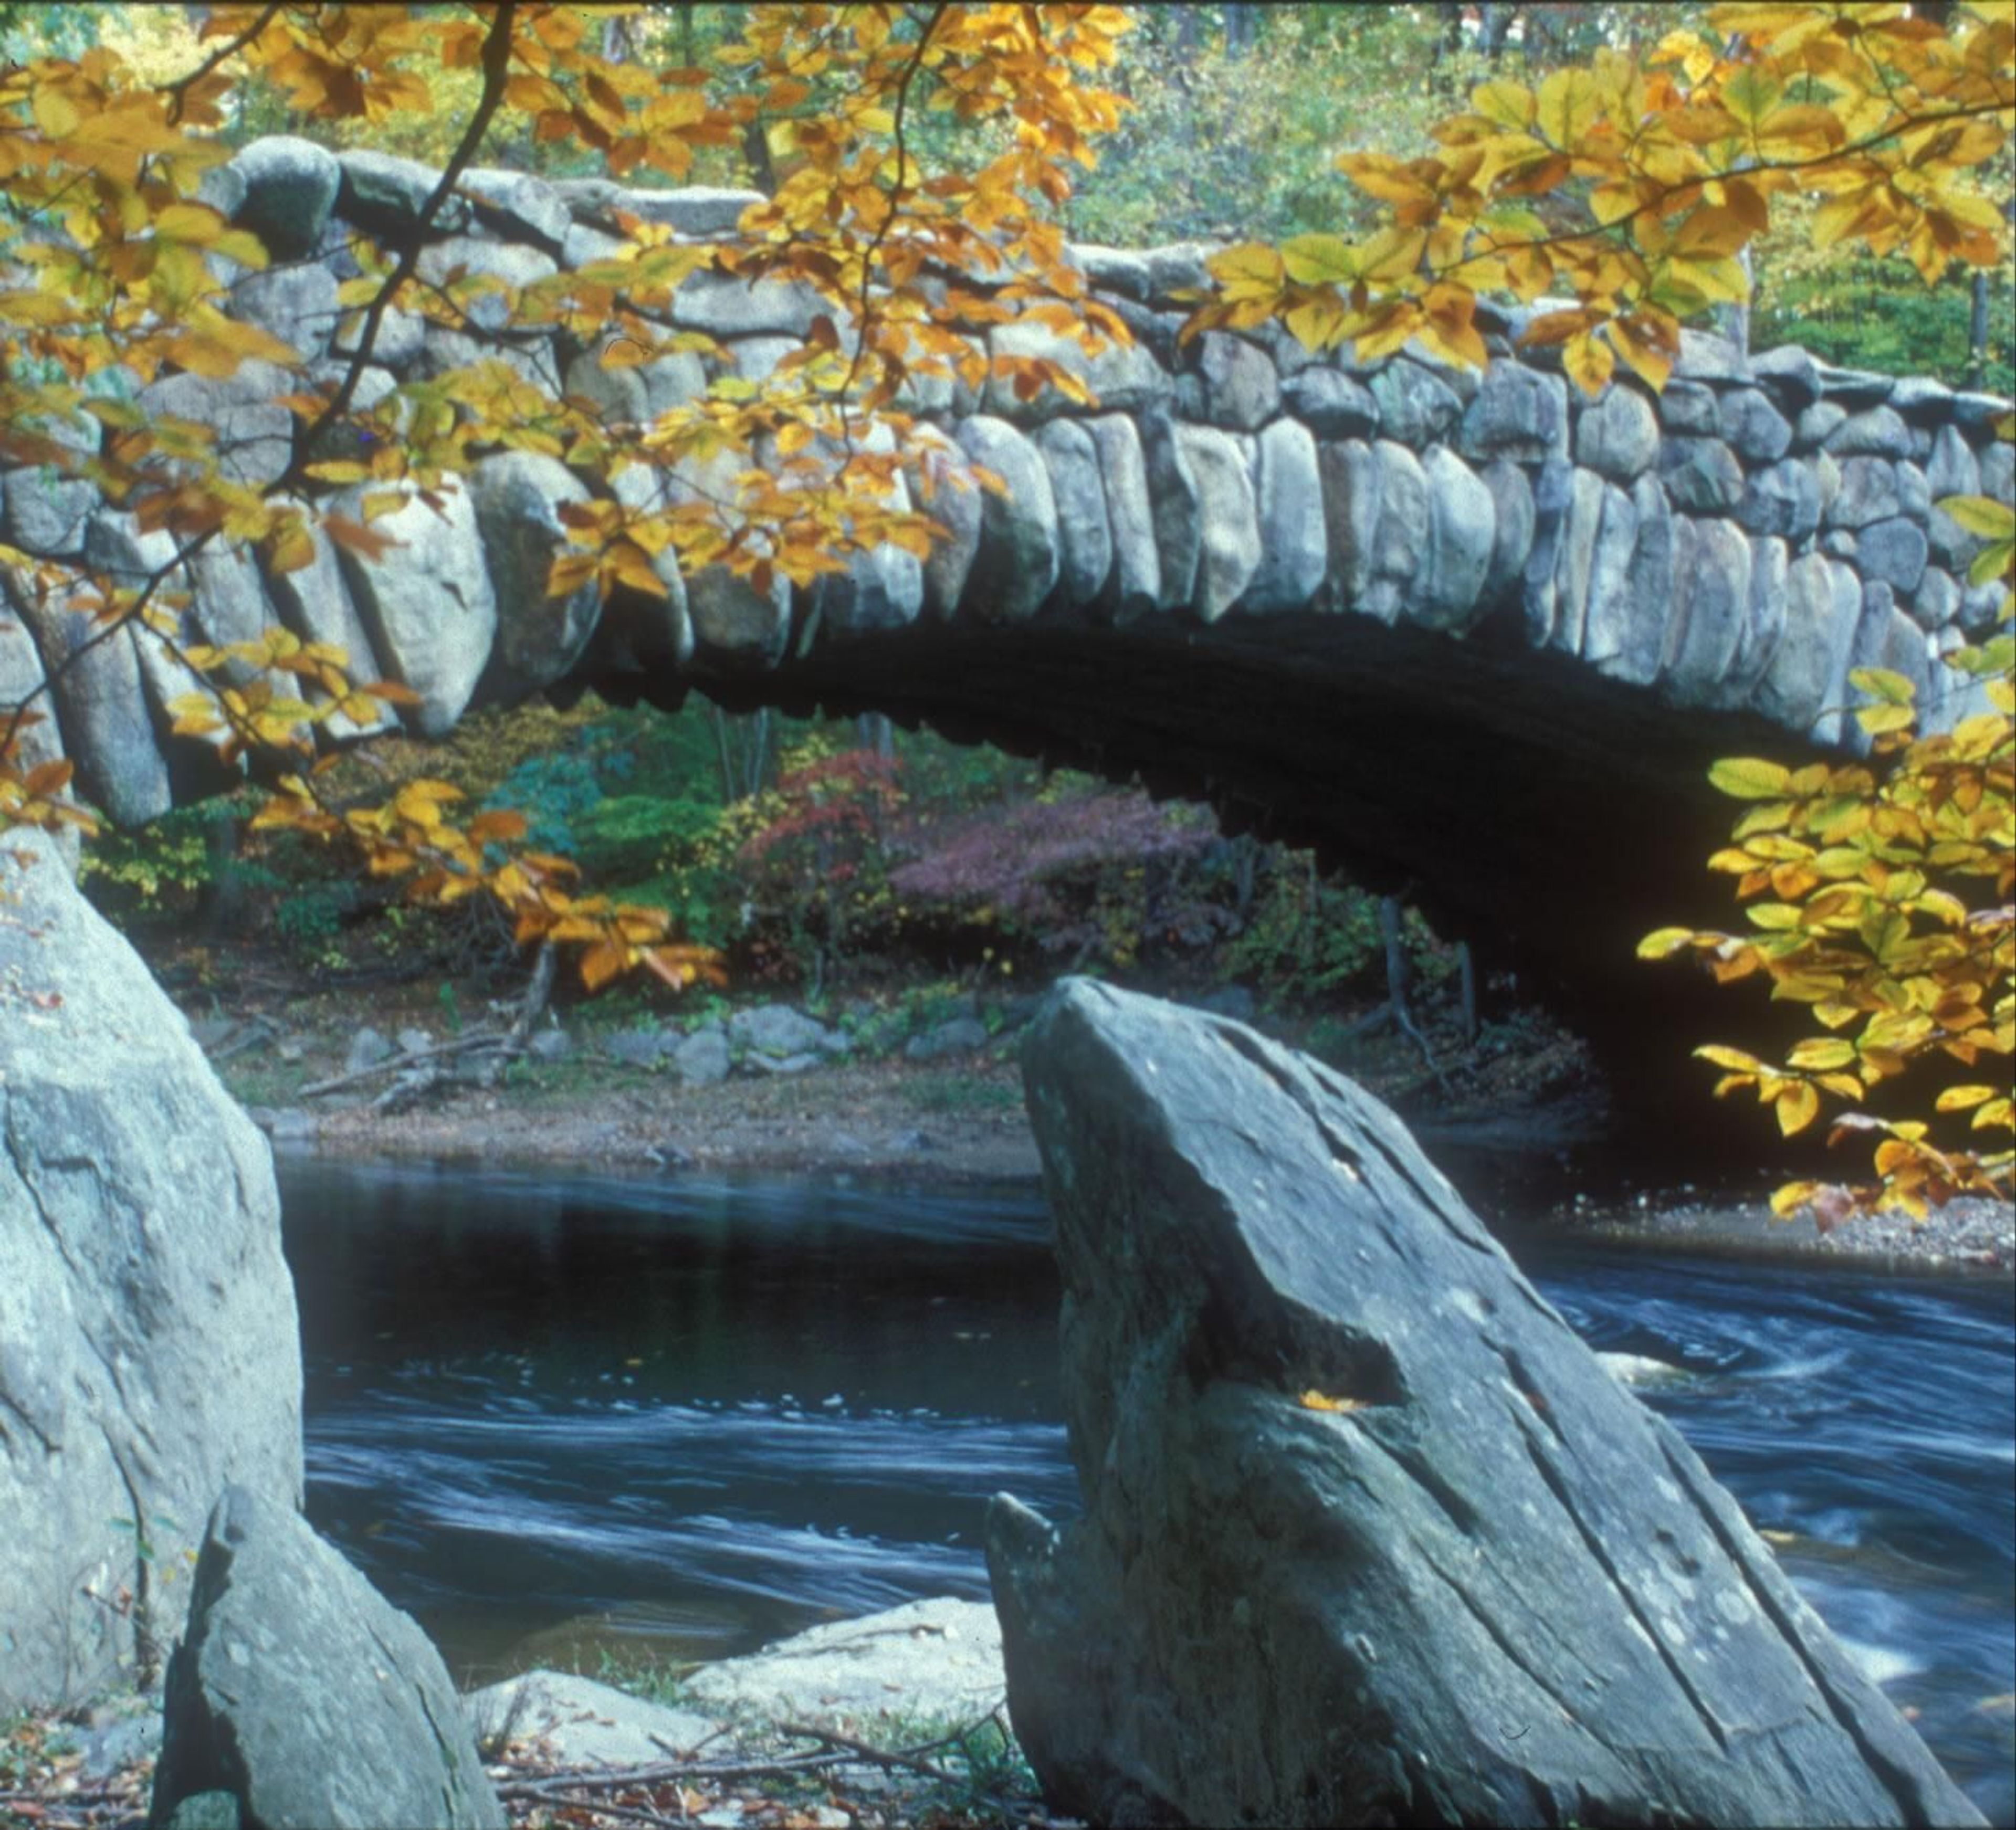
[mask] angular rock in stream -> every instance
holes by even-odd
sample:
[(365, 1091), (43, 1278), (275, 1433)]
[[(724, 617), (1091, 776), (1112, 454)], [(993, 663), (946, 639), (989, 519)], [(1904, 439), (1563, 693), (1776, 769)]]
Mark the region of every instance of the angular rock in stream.
[(1233, 1022), (1069, 980), (1024, 1043), (1027, 1093), (1057, 1229), (1065, 1395), (1086, 1515), (1060, 1532), (1006, 1495), (990, 1511), (988, 1549), (1016, 1732), (1055, 1808), (1107, 1823), (1978, 1824), (1974, 1808), (1782, 1575), (1773, 1557), (1679, 1435), (1617, 1382), (1529, 1285), (1389, 1112), (1344, 1078)]

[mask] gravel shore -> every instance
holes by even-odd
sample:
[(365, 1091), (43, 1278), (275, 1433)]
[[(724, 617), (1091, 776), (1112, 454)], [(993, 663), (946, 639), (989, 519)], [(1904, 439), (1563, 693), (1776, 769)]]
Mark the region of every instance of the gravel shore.
[[(517, 1163), (542, 1170), (869, 1177), (924, 1186), (1036, 1180), (1041, 1164), (1021, 1105), (1019, 1077), (1010, 1062), (992, 1055), (968, 1063), (956, 1077), (896, 1062), (851, 1063), (790, 1080), (735, 1080), (711, 1088), (678, 1090), (661, 1079), (560, 1097), (465, 1097), (393, 1117), (358, 1106), (319, 1115), (292, 1134), (265, 1113), (279, 1142), (334, 1156)], [(1569, 1206), (1524, 1224), (1550, 1232), (1654, 1250), (1856, 1267), (2016, 1275), (2016, 1204), (1973, 1199), (1953, 1202), (1917, 1224), (1899, 1213), (1864, 1216), (1822, 1234), (1809, 1215), (1780, 1221), (1769, 1210), (1769, 1184), (1760, 1177), (1754, 1194), (1691, 1199), (1685, 1192), (1619, 1206), (1614, 1197)], [(1479, 1212), (1496, 1226), (1507, 1207), (1474, 1195)]]
[(1772, 1213), (1765, 1199), (1731, 1204), (1650, 1205), (1642, 1210), (1571, 1213), (1548, 1224), (1569, 1234), (1661, 1252), (1681, 1251), (1762, 1260), (1819, 1261), (1873, 1270), (1989, 1274), (2016, 1278), (2016, 1203), (1967, 1197), (1933, 1211), (1921, 1222), (1896, 1211), (1861, 1216), (1823, 1233), (1809, 1214), (1782, 1221)]

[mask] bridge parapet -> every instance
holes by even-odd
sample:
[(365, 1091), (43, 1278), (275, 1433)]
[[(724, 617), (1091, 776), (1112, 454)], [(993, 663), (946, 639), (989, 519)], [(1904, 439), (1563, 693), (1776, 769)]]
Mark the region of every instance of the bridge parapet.
[[(420, 696), (408, 721), (438, 735), (470, 708), (584, 678), (644, 683), (655, 693), (759, 676), (833, 645), (915, 626), (1219, 631), (1337, 617), (1463, 639), (1513, 639), (1645, 695), (1647, 706), (1753, 714), (1820, 744), (1854, 747), (1850, 670), (1878, 664), (1913, 680), (1934, 728), (1975, 710), (1978, 692), (1937, 658), (1992, 624), (2000, 588), (1964, 583), (1979, 542), (1934, 505), (1949, 494), (2016, 499), (2011, 447), (1992, 436), (2008, 401), (1825, 365), (1796, 347), (1749, 358), (1720, 337), (1691, 332), (1662, 396), (1622, 377), (1589, 401), (1541, 360), (1513, 356), (1517, 314), (1481, 315), (1494, 363), (1480, 376), (1407, 351), (1372, 364), (1310, 354), (1278, 328), (1177, 342), (1183, 293), (1204, 283), (1203, 249), (1075, 250), (1092, 292), (1136, 336), (1096, 351), (1026, 322), (975, 332), (992, 355), (1046, 356), (1099, 397), (1089, 411), (1053, 388), (1024, 400), (1006, 379), (916, 379), (908, 401), (945, 459), (999, 473), (1006, 496), (938, 489), (927, 505), (949, 535), (927, 562), (884, 548), (808, 592), (663, 568), (666, 599), (546, 596), (549, 564), (567, 541), (559, 508), (590, 494), (675, 501), (711, 480), (695, 471), (578, 476), (553, 458), (488, 456), (441, 517), (418, 503), (378, 524), (405, 544), (376, 560), (320, 540), (312, 566), (275, 576), (248, 559), (207, 555), (191, 568), (190, 638), (230, 642), (276, 624), (351, 649), (356, 673), (402, 681)], [(684, 353), (620, 370), (568, 333), (512, 325), (495, 299), (476, 300), (459, 324), (408, 309), (387, 314), (358, 403), (492, 354), (545, 390), (589, 398), (608, 417), (643, 420), (701, 393), (715, 371), (763, 377), (831, 310), (809, 287), (700, 272), (677, 290), (668, 322), (718, 340), (719, 361)], [(406, 232), (439, 174), (409, 161), (272, 138), (213, 174), (214, 201), (266, 239), (276, 264), (233, 284), (232, 313), (292, 343), (319, 377), (339, 373), (361, 314), (338, 309), (337, 286), (358, 272), (352, 238)], [(495, 171), (470, 174), (419, 260), (427, 286), (480, 271), (517, 288), (610, 257), (625, 212), (691, 242), (728, 236), (753, 192), (636, 191)], [(143, 637), (99, 645), (57, 679), (45, 751), (74, 755), (84, 789), (121, 824), (150, 818), (197, 781), (167, 707), (191, 683)], [(142, 577), (173, 552), (78, 480), (21, 469), (0, 474), (0, 537), (30, 553)], [(255, 361), (225, 381), (174, 374), (139, 391), (146, 410), (215, 425), (232, 475), (261, 485), (286, 469), (293, 433), (283, 372)], [(18, 620), (0, 613), (0, 710), (34, 689), (82, 639), (81, 624), (13, 589)]]

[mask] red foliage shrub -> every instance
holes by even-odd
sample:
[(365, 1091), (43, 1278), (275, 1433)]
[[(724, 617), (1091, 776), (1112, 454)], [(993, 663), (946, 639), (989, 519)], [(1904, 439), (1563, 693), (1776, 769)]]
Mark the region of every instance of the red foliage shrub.
[(983, 811), (909, 834), (919, 854), (891, 869), (891, 886), (909, 901), (944, 904), (972, 919), (992, 919), (1046, 950), (1128, 959), (1150, 933), (1195, 927), (1198, 910), (1174, 908), (1181, 864), (1203, 853), (1217, 840), (1214, 825), (1199, 808), (1155, 805), (1141, 789), (1100, 789)]

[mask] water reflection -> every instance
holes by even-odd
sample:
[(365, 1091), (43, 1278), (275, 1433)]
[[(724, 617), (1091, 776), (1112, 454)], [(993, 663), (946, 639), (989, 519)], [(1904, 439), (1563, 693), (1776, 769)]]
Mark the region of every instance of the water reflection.
[(301, 1296), (307, 1375), (311, 1517), (464, 1659), (493, 1659), (517, 1635), (590, 1612), (612, 1612), (672, 1652), (718, 1656), (822, 1617), (859, 1613), (924, 1594), (985, 1595), (977, 1533), (987, 1497), (1005, 1487), (1064, 1510), (1072, 1501), (1056, 1385), (1056, 1283), (1041, 1206), (1024, 1190), (992, 1199), (777, 1185), (695, 1184), (290, 1165), (286, 1177), (288, 1249)]
[[(785, 1183), (569, 1178), (296, 1163), (283, 1167), (288, 1249), (301, 1296), (307, 1372), (311, 1516), (397, 1601), (419, 1614), (455, 1664), (595, 1661), (614, 1644), (646, 1645), (671, 1658), (722, 1656), (810, 1623), (933, 1594), (985, 1595), (979, 1535), (986, 1498), (1006, 1487), (1053, 1514), (1074, 1504), (1057, 1382), (1056, 1282), (1040, 1199), (1028, 1189), (944, 1195)], [(1675, 1421), (1759, 1526), (1780, 1535), (1787, 1569), (1994, 1819), (2016, 1815), (2009, 1715), (1981, 1705), (2016, 1690), (2016, 1362), (2007, 1286), (1568, 1249), (1528, 1241), (1516, 1247), (1546, 1294), (1594, 1346), (1679, 1364), (1690, 1376), (1643, 1394)]]

